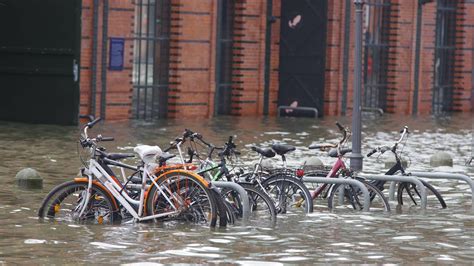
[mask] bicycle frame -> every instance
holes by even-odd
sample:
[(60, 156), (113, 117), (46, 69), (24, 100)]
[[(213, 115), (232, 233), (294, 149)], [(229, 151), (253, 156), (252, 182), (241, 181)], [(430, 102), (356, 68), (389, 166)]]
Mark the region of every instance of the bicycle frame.
[[(338, 156), (338, 158), (327, 175), (326, 174), (326, 178), (337, 178), (337, 174), (342, 168), (342, 170), (346, 170), (347, 169), (343, 160), (342, 161), (342, 156)], [(319, 186), (316, 189), (311, 192), (311, 195), (313, 200), (321, 194), (328, 185), (329, 184), (323, 184)]]

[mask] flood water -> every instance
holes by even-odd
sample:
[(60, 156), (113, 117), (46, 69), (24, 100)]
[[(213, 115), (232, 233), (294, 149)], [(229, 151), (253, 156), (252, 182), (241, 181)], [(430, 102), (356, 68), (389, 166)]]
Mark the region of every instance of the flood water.
[[(214, 230), (200, 226), (128, 223), (110, 226), (61, 224), (39, 221), (35, 215), (42, 199), (56, 184), (73, 179), (81, 165), (77, 153), (78, 127), (47, 126), (0, 122), (0, 264), (27, 263), (44, 264), (85, 263), (115, 264), (150, 263), (223, 263), (255, 265), (269, 263), (275, 264), (344, 263), (434, 263), (471, 264), (474, 260), (474, 219), (469, 188), (465, 183), (445, 180), (434, 180), (430, 182), (441, 191), (448, 205), (447, 209), (428, 208), (425, 212), (416, 207), (397, 211), (393, 201), (391, 213), (368, 213), (352, 211), (327, 211), (324, 201), (315, 201), (315, 212), (309, 215), (279, 216), (275, 227), (265, 225), (251, 226), (240, 224)], [(131, 152), (136, 144), (157, 144), (163, 147), (186, 128), (199, 132), (212, 143), (221, 144), (231, 135), (237, 135), (236, 142), (242, 152), (242, 161), (250, 163), (258, 157), (249, 150), (249, 145), (282, 142), (297, 146), (298, 150), (288, 155), (289, 163), (296, 166), (309, 156), (317, 156), (328, 166), (334, 159), (304, 148), (313, 142), (335, 142), (340, 136), (334, 124), (336, 119), (350, 126), (350, 118), (301, 119), (255, 118), (238, 118), (233, 117), (207, 120), (166, 120), (150, 123), (133, 121), (116, 123), (108, 122), (96, 127), (89, 133), (115, 137), (116, 141), (105, 144), (109, 151)], [(409, 170), (418, 169), (434, 170), (429, 165), (429, 158), (435, 151), (444, 150), (453, 155), (454, 167), (440, 167), (435, 170), (466, 173), (474, 177), (474, 167), (468, 167), (463, 164), (472, 155), (473, 121), (469, 113), (446, 118), (385, 116), (378, 118), (363, 118), (363, 155), (377, 145), (392, 145), (399, 136), (398, 131), (406, 124), (411, 132), (403, 151), (410, 164)], [(44, 178), (44, 188), (40, 190), (22, 190), (15, 186), (14, 175), (25, 166), (37, 169)], [(383, 162), (389, 154), (378, 159), (364, 158), (364, 171), (380, 173), (385, 171)]]

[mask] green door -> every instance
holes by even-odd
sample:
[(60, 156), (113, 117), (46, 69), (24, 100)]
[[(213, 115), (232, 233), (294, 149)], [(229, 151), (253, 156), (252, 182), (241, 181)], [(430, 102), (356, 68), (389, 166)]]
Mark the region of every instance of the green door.
[(80, 15), (81, 9), (81, 0), (0, 0), (0, 120), (18, 121), (32, 123), (65, 124), (77, 124), (79, 105), (79, 66), (81, 27)]

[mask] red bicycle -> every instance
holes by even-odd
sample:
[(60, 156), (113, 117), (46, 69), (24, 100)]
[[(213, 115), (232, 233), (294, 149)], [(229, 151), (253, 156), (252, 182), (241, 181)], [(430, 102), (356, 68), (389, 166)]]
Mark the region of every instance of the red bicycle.
[[(327, 151), (327, 154), (331, 157), (337, 158), (329, 172), (326, 169), (321, 171), (309, 171), (306, 173), (298, 173), (307, 176), (324, 176), (328, 178), (353, 178), (363, 183), (368, 188), (371, 203), (370, 208), (371, 211), (390, 211), (390, 207), (387, 199), (381, 191), (377, 187), (361, 178), (355, 177), (354, 172), (347, 168), (344, 162), (344, 156), (352, 151), (350, 148), (345, 148), (344, 146), (348, 140), (351, 133), (348, 128), (343, 127), (338, 121), (336, 124), (343, 135), (343, 138), (336, 144), (331, 144), (327, 143), (310, 145), (308, 149), (319, 149), (322, 151)], [(333, 185), (327, 184), (319, 184), (311, 193), (313, 200), (319, 196), (328, 200), (328, 206), (330, 209), (341, 208), (352, 208), (356, 210), (362, 210), (363, 208), (364, 196), (361, 190), (357, 187), (350, 185), (337, 184)]]

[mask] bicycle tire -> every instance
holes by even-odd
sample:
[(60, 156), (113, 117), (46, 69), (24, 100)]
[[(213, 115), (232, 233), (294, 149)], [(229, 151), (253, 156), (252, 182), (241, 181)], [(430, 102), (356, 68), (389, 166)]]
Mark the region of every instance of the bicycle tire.
[[(360, 189), (351, 185), (336, 184), (331, 187), (331, 191), (328, 200), (328, 209), (337, 209), (336, 205), (340, 205), (349, 206), (356, 210), (363, 210), (363, 200)], [(386, 212), (390, 211), (390, 206), (388, 200), (382, 192), (375, 186), (369, 182), (362, 180), (358, 180), (366, 186), (369, 192), (370, 202), (370, 210), (382, 210)], [(339, 195), (338, 192), (340, 188), (344, 188), (344, 197), (342, 198), (343, 202), (339, 202), (341, 198), (334, 198)]]
[(121, 221), (120, 212), (114, 199), (101, 187), (92, 183), (91, 192), (88, 204), (88, 208), (84, 211), (81, 217), (77, 217), (81, 209), (78, 204), (84, 203), (84, 197), (88, 187), (88, 181), (69, 181), (57, 186), (50, 191), (44, 199), (38, 211), (38, 217), (58, 221), (100, 224), (113, 224)]
[[(156, 181), (157, 185), (165, 187), (169, 190), (174, 197), (179, 197), (181, 202), (177, 201), (171, 196), (174, 205), (183, 209), (176, 215), (159, 217), (154, 220), (163, 222), (173, 220), (191, 222), (197, 224), (205, 224), (215, 228), (217, 221), (217, 204), (215, 198), (206, 184), (202, 182), (200, 178), (195, 177), (193, 173), (189, 173), (184, 171), (175, 171), (170, 173), (166, 173), (160, 176)], [(160, 190), (153, 184), (148, 193), (146, 200), (146, 207), (147, 215), (153, 215), (167, 212), (174, 209), (166, 199), (166, 196), (161, 194)]]
[[(274, 224), (277, 218), (277, 211), (272, 199), (263, 191), (261, 189), (254, 186), (250, 184), (240, 184), (246, 191), (248, 195), (249, 199), (250, 207), (250, 214), (249, 221), (254, 221), (261, 219), (271, 220), (269, 221)], [(261, 212), (260, 209), (263, 204), (265, 209)], [(261, 205), (260, 201), (260, 200), (263, 201)], [(266, 213), (268, 215), (265, 219)], [(262, 218), (263, 215), (263, 219)]]
[(234, 220), (232, 216), (231, 210), (226, 206), (225, 201), (222, 196), (219, 192), (213, 189), (209, 189), (213, 197), (216, 204), (217, 210), (217, 215), (219, 222), (219, 226), (221, 227), (225, 227), (229, 223), (233, 223)]
[[(277, 212), (275, 206), (272, 199), (264, 192), (260, 189), (251, 184), (247, 183), (239, 183), (240, 187), (241, 185), (247, 193), (249, 199), (250, 207), (250, 211), (249, 222), (253, 224), (257, 224), (261, 225), (265, 221), (269, 221), (272, 226), (276, 223)], [(239, 194), (233, 190), (229, 189), (223, 189), (222, 192), (228, 200), (227, 203), (233, 208), (237, 218), (242, 218), (243, 214), (242, 202), (241, 198)]]
[[(264, 187), (266, 193), (271, 197), (273, 201), (278, 213), (287, 213), (290, 209), (290, 213), (294, 211), (308, 213), (313, 213), (313, 201), (311, 195), (309, 191), (302, 181), (295, 177), (290, 175), (280, 174), (276, 174), (265, 179), (262, 183), (263, 189)], [(287, 193), (291, 192), (289, 188), (293, 190), (294, 195), (290, 195)], [(296, 194), (297, 198), (293, 198)], [(283, 193), (287, 195), (285, 197)]]
[[(405, 182), (401, 182), (398, 187), (397, 198), (399, 205), (403, 205), (405, 199), (410, 199), (405, 201), (411, 202), (415, 205), (421, 205), (421, 198), (415, 185), (411, 183)], [(425, 181), (420, 179), (420, 180), (426, 189), (427, 197), (430, 197), (430, 195), (434, 195), (436, 198), (436, 200), (441, 206), (444, 210), (447, 206), (443, 197), (432, 185)], [(428, 199), (427, 205), (433, 202)]]

